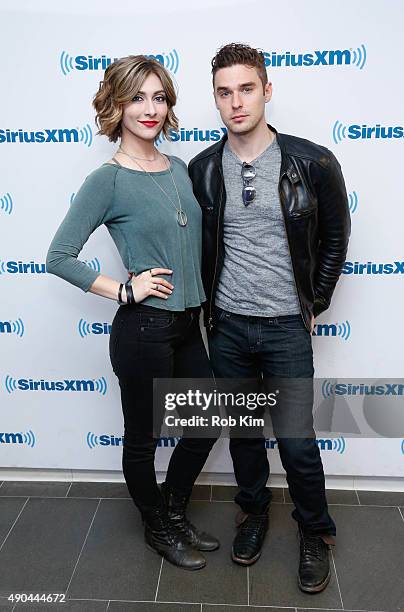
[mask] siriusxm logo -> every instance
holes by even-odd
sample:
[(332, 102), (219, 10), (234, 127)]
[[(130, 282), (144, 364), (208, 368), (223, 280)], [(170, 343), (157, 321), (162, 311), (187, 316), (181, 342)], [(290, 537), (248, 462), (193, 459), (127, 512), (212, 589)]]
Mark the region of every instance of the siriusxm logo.
[(98, 436), (92, 432), (88, 432), (86, 436), (86, 441), (88, 448), (92, 449), (99, 445), (102, 446), (122, 446), (124, 437), (122, 436), (117, 436), (109, 434), (103, 434)]
[(404, 456), (404, 438), (401, 443), (401, 451)]
[(16, 319), (18, 320), (12, 321), (13, 320), (7, 321), (0, 321), (0, 334), (14, 334), (20, 337), (23, 337), (25, 330), (24, 324), (21, 318)]
[(348, 196), (348, 200), (349, 210), (351, 214), (355, 213), (357, 209), (359, 200), (356, 191), (352, 191), (347, 194)]
[(42, 274), (46, 273), (46, 267), (45, 263), (37, 263), (32, 260), (30, 262), (16, 261), (12, 260), (8, 261), (0, 261), (0, 275), (5, 273), (14, 274)]
[[(97, 446), (105, 446), (112, 447), (110, 446), (118, 447), (123, 445), (124, 440), (124, 436), (118, 436), (111, 434), (107, 434), (97, 435), (92, 432), (88, 432), (86, 436), (86, 443), (89, 448), (93, 449)], [(176, 437), (164, 437), (160, 438), (157, 444), (158, 447), (168, 447), (172, 448), (176, 446), (180, 438)]]
[(359, 262), (346, 261), (341, 272), (347, 275), (379, 275), (377, 274), (391, 275), (404, 274), (404, 261), (398, 261), (382, 263), (376, 263), (369, 261), (365, 263)]
[(101, 271), (101, 267), (99, 259), (96, 257), (91, 260), (83, 260), (84, 263), (92, 269), (97, 272), (99, 272)]
[(11, 215), (13, 208), (13, 203), (11, 195), (7, 193), (2, 197), (0, 197), (0, 210), (7, 214)]
[(388, 383), (375, 385), (363, 383), (356, 384), (350, 383), (331, 383), (328, 379), (322, 382), (322, 394), (324, 398), (328, 398), (336, 396), (400, 396), (404, 395), (404, 384), (400, 383)]
[(23, 378), (15, 379), (7, 374), (4, 385), (6, 390), (10, 394), (18, 390), (23, 391), (42, 391), (46, 392), (61, 391), (84, 392), (98, 392), (103, 395), (106, 395), (107, 389), (107, 384), (105, 378), (81, 380), (67, 379), (55, 381), (42, 379), (38, 380)]
[(0, 444), (15, 444), (26, 445), (32, 448), (35, 446), (36, 441), (35, 436), (31, 429), (26, 432), (0, 432)]
[[(219, 129), (200, 129), (196, 127), (192, 129), (188, 129), (182, 128), (178, 131), (171, 129), (169, 131), (171, 142), (217, 142), (227, 133), (227, 129), (224, 126)], [(161, 132), (155, 143), (159, 145), (166, 140)]]
[(332, 136), (335, 144), (339, 144), (344, 139), (358, 140), (359, 139), (396, 139), (404, 137), (404, 126), (382, 126), (380, 123), (373, 126), (369, 126), (365, 124), (361, 125), (357, 124), (345, 125), (337, 120), (332, 129)]
[[(340, 436), (342, 437), (337, 438), (325, 439), (316, 439), (317, 445), (321, 451), (331, 451), (336, 452), (340, 454), (344, 453), (346, 448), (346, 443), (344, 437)], [(277, 448), (277, 439), (265, 439), (265, 444), (267, 449), (273, 449)]]
[[(44, 274), (47, 272), (45, 263), (37, 263), (32, 260), (28, 262), (10, 260), (10, 261), (0, 261), (0, 275), (5, 273), (14, 274)], [(100, 262), (97, 257), (96, 257), (91, 260), (83, 260), (83, 262), (96, 272), (100, 272), (101, 269)]]
[(92, 129), (88, 123), (82, 128), (47, 129), (35, 131), (30, 131), (19, 129), (15, 131), (8, 129), (0, 129), (0, 143), (78, 143), (82, 143), (89, 147), (92, 145), (93, 139)]
[(342, 323), (324, 324), (315, 324), (313, 334), (313, 336), (320, 337), (338, 337), (345, 340), (348, 340), (351, 334), (351, 326), (348, 320)]
[(81, 337), (83, 338), (91, 334), (96, 335), (110, 334), (112, 326), (108, 323), (104, 323), (96, 322), (90, 323), (84, 320), (85, 319), (80, 319), (78, 325), (78, 331)]
[(281, 53), (275, 51), (271, 52), (264, 52), (265, 63), (266, 67), (293, 67), (332, 66), (349, 65), (357, 67), (362, 70), (367, 60), (367, 54), (365, 45), (363, 44), (355, 49), (320, 50), (316, 50), (304, 53), (295, 53), (288, 51)]
[[(120, 58), (114, 57), (110, 57), (104, 54), (96, 56), (86, 54), (73, 56), (62, 50), (59, 60), (59, 64), (62, 72), (65, 76), (74, 71), (93, 71), (104, 70), (111, 64)], [(174, 49), (168, 53), (146, 54), (146, 57), (154, 58), (170, 71), (175, 74), (177, 73), (179, 66), (179, 59), (178, 52)]]

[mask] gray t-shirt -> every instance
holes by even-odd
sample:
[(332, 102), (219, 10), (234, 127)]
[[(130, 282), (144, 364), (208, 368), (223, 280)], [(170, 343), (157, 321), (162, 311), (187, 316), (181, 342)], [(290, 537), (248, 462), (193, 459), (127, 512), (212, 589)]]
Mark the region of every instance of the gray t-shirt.
[(234, 154), (227, 140), (224, 148), (222, 161), (226, 194), (226, 203), (224, 211), (224, 236), (225, 258), (218, 285), (215, 302), (217, 306), (231, 312), (246, 315), (271, 317), (301, 313), (297, 294), (278, 189), (281, 161), (281, 152), (275, 137), (273, 141), (260, 156), (251, 162), (256, 170), (256, 176), (251, 183), (256, 189), (256, 198), (247, 207), (243, 204), (242, 195), (243, 182), (241, 176), (242, 161)]

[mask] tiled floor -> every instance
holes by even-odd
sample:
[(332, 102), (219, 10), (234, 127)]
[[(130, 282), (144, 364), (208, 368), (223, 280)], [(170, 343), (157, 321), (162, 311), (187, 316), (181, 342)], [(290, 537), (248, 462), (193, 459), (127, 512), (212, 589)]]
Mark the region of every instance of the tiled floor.
[[(229, 553), (234, 533), (234, 517), (238, 508), (232, 503), (236, 488), (220, 486), (196, 486), (189, 513), (194, 522), (217, 535), (221, 541), (221, 549), (207, 554), (207, 567), (197, 572), (186, 572), (172, 566), (144, 547), (140, 519), (124, 484), (45, 482), (3, 482), (0, 486), (0, 612), (28, 609), (34, 612), (45, 610), (61, 612), (235, 612), (268, 610), (275, 612), (317, 610), (404, 611), (404, 493), (393, 493), (329, 490), (328, 495), (330, 511), (338, 527), (337, 545), (332, 552), (332, 576), (330, 584), (323, 593), (312, 595), (301, 593), (297, 586), (298, 543), (296, 525), (290, 515), (292, 508), (287, 490), (275, 489), (270, 514), (270, 529), (261, 559), (249, 569), (232, 564)], [(65, 594), (66, 603), (13, 603), (8, 600), (10, 593)]]

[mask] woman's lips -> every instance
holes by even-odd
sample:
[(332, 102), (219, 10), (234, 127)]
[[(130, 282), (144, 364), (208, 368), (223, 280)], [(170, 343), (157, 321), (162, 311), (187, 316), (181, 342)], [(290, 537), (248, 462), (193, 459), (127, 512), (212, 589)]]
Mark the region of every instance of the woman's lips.
[(155, 126), (160, 122), (156, 121), (140, 121), (141, 124), (146, 126), (147, 127), (153, 127)]

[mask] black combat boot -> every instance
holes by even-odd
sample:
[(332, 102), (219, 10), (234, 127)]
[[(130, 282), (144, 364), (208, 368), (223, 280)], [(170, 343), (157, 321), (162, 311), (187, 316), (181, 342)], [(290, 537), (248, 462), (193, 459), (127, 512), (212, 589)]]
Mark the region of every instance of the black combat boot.
[(212, 551), (218, 549), (220, 545), (218, 539), (208, 533), (199, 531), (186, 517), (186, 508), (189, 500), (189, 496), (181, 494), (168, 486), (167, 483), (162, 483), (161, 488), (166, 505), (170, 521), (186, 538), (189, 544), (201, 551)]
[(166, 560), (179, 567), (189, 570), (195, 570), (202, 569), (206, 564), (206, 560), (202, 554), (190, 545), (182, 533), (173, 525), (172, 525), (165, 508), (157, 506), (143, 509), (142, 514), (145, 525), (145, 540), (148, 547), (163, 556)]

